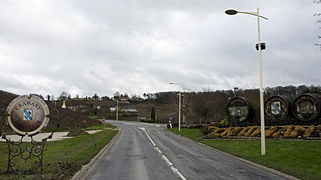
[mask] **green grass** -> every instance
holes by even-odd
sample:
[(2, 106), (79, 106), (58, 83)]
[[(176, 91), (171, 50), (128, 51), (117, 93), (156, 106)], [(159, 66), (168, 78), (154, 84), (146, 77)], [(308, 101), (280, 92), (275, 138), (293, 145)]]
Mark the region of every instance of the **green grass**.
[(181, 128), (181, 130), (179, 133), (178, 128), (171, 128), (173, 129), (168, 129), (171, 131), (176, 134), (178, 134), (189, 138), (199, 142), (201, 138), (202, 135), (203, 137), (203, 135), (200, 130), (201, 129), (195, 129)]
[(209, 139), (201, 140), (202, 134), (199, 129), (181, 129), (181, 132), (178, 132), (177, 128), (169, 130), (173, 132), (189, 138), (215, 148), (220, 150), (234, 155), (280, 171), (293, 176), (297, 177), (301, 179), (321, 179), (321, 141), (276, 140), (266, 140), (266, 155), (264, 156), (261, 155), (260, 144), (260, 140), (237, 140)]
[[(44, 174), (42, 178), (39, 174), (33, 175), (27, 175), (11, 176), (8, 178), (17, 179), (60, 179), (58, 178), (68, 179), (81, 168), (82, 165), (86, 164), (116, 135), (118, 131), (114, 130), (104, 129), (103, 131), (90, 135), (86, 134), (74, 137), (74, 138), (61, 141), (51, 142), (47, 142), (45, 147), (44, 156)], [(0, 146), (0, 179), (7, 179), (5, 173), (7, 165), (7, 144), (1, 141)], [(17, 165), (26, 166), (21, 160), (17, 161)]]

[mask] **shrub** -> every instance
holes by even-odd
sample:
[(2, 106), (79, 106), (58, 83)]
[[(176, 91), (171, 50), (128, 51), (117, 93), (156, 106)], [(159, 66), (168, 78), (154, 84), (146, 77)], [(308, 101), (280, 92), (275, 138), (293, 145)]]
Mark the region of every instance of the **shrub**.
[(292, 132), (291, 132), (290, 136), (291, 138), (295, 138), (299, 136), (302, 136), (305, 131), (305, 128), (301, 126), (297, 126), (297, 128), (296, 126)]
[(245, 132), (244, 136), (249, 137), (252, 133), (257, 127), (250, 127), (246, 133)]
[(262, 128), (258, 127), (257, 128), (251, 135), (251, 137), (256, 137), (260, 136), (261, 130), (261, 129)]
[(311, 135), (316, 129), (314, 125), (310, 125), (306, 130), (303, 136), (306, 137), (310, 137)]
[(248, 127), (244, 127), (243, 130), (242, 129), (238, 135), (239, 136), (244, 136), (245, 132), (248, 132), (246, 131), (250, 128)]
[(140, 122), (151, 123), (153, 123), (156, 122), (152, 119), (141, 119)]
[(277, 126), (273, 126), (273, 127), (266, 131), (265, 134), (266, 137), (272, 137), (272, 136), (278, 129), (278, 127)]
[(275, 138), (281, 138), (282, 136), (282, 130), (278, 130), (280, 131), (275, 131), (277, 132), (273, 133), (272, 137)]
[(223, 119), (220, 123), (220, 127), (227, 127), (229, 123), (227, 119)]
[(228, 128), (222, 133), (221, 134), (222, 138), (224, 136), (231, 136), (232, 132), (232, 128), (234, 127), (230, 127)]
[(268, 137), (272, 137), (272, 136), (275, 132), (276, 130), (277, 132), (278, 128), (277, 126), (274, 126), (272, 127), (266, 131), (265, 132), (265, 136)]
[(315, 132), (317, 136), (318, 134), (320, 138), (321, 136), (321, 125), (320, 123), (317, 127), (316, 131)]
[(209, 138), (216, 138), (221, 136), (221, 133), (226, 129), (224, 128), (218, 128), (216, 129), (210, 133), (205, 137)]
[(235, 127), (232, 131), (232, 136), (236, 136), (242, 129), (241, 127)]
[(289, 125), (291, 126), (284, 126), (286, 127), (286, 131), (284, 133), (283, 137), (285, 138), (289, 138), (291, 133), (293, 129), (293, 125)]

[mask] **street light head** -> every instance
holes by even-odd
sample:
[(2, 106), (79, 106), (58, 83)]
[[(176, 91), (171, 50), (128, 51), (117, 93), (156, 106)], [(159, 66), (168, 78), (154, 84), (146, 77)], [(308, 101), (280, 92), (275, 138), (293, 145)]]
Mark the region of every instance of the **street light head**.
[(229, 9), (224, 12), (228, 15), (234, 15), (238, 13), (236, 10), (232, 9)]

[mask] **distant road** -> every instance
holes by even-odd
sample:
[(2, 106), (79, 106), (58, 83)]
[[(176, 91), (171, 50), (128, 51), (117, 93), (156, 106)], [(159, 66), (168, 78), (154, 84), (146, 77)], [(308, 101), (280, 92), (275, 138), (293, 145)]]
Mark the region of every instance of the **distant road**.
[(285, 179), (278, 176), (253, 166), (247, 164), (243, 162), (199, 144), (175, 135), (167, 131), (164, 125), (116, 121), (108, 121), (122, 129), (119, 141), (114, 145), (109, 153), (105, 155), (89, 175), (87, 179), (90, 180), (116, 179), (123, 180), (142, 180), (149, 179), (153, 180), (162, 179), (166, 180), (179, 179), (207, 179), (211, 180), (215, 179), (242, 179), (246, 180), (253, 179), (265, 179), (269, 180)]

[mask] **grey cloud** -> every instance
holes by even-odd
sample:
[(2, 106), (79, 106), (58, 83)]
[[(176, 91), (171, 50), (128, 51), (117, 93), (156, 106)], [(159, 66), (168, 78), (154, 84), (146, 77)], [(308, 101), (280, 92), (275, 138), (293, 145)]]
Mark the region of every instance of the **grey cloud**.
[[(258, 87), (258, 54), (254, 47), (257, 42), (256, 18), (245, 15), (230, 16), (224, 15), (225, 10), (232, 7), (244, 11), (255, 11), (258, 6), (264, 16), (270, 17), (268, 21), (261, 21), (262, 40), (267, 43), (267, 48), (263, 54), (263, 61), (264, 85), (273, 86), (293, 84), (321, 84), (319, 76), (320, 58), (320, 51), (313, 46), (316, 31), (312, 15), (315, 8), (313, 3), (296, 0), (276, 1), (249, 1), (222, 1), (167, 0), (161, 1), (136, 0), (122, 1), (85, 0), (69, 1), (47, 1), (35, 2), (14, 1), (0, 3), (0, 43), (0, 89), (12, 91), (23, 94), (37, 91), (43, 95), (50, 94), (59, 95), (61, 91), (66, 91), (74, 95), (89, 96), (95, 93), (102, 95), (111, 95), (116, 91), (138, 94), (178, 89), (168, 84), (170, 81), (183, 82), (194, 90), (200, 90), (204, 87), (210, 87), (214, 89), (230, 89), (234, 86), (245, 88), (253, 88)], [(31, 86), (25, 88), (26, 83)]]

